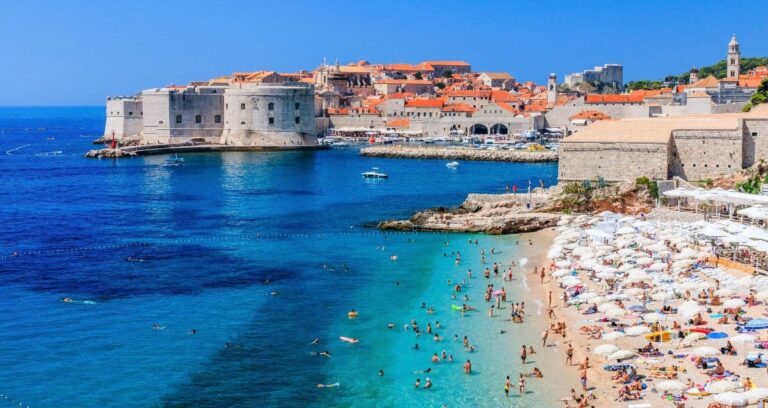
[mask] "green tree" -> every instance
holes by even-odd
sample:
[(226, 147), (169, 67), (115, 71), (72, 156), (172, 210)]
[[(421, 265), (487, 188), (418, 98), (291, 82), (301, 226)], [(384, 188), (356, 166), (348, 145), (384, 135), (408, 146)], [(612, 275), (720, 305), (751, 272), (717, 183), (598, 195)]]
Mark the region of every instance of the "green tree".
[(453, 74), (454, 73), (450, 70), (446, 70), (443, 74), (443, 77), (446, 78), (452, 78)]
[(414, 75), (415, 78), (422, 81), (423, 77), (421, 72), (416, 72)]
[(435, 86), (439, 89), (441, 90), (445, 88), (447, 86), (442, 82), (438, 82)]

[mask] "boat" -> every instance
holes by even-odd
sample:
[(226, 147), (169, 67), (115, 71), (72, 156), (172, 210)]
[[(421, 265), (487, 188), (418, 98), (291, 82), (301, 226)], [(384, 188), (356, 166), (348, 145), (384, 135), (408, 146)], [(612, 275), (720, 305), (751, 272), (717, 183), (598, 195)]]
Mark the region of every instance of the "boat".
[(459, 162), (453, 161), (446, 164), (446, 167), (454, 169), (458, 167), (460, 164)]
[(177, 153), (172, 157), (166, 158), (162, 165), (167, 167), (174, 166), (179, 166), (183, 164), (184, 163), (184, 159), (180, 157), (179, 158)]
[(374, 179), (387, 179), (388, 177), (387, 173), (379, 172), (377, 167), (373, 167), (371, 171), (367, 171), (362, 173), (363, 178)]
[(349, 143), (337, 141), (331, 143), (331, 146), (335, 148), (343, 148), (351, 146), (349, 144)]

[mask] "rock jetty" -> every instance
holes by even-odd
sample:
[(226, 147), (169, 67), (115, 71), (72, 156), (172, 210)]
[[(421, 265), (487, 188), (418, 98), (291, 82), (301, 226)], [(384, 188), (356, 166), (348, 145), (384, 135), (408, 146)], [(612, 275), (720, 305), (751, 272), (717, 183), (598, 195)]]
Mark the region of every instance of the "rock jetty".
[(446, 147), (418, 146), (388, 145), (362, 148), (360, 152), (361, 156), (377, 157), (423, 159), (460, 160), (483, 161), (514, 162), (530, 163), (539, 162), (554, 162), (558, 160), (557, 152), (548, 151), (533, 152), (509, 150), (492, 150), (461, 147), (450, 148)]
[(113, 158), (130, 157), (134, 157), (138, 155), (132, 151), (126, 151), (122, 149), (116, 149), (106, 148), (104, 149), (94, 149), (87, 152), (83, 157), (88, 158)]

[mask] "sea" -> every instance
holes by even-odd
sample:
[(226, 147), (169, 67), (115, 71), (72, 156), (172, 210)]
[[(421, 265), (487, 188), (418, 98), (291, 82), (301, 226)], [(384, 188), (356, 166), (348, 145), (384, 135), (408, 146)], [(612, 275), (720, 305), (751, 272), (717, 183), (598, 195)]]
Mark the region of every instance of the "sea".
[[(373, 227), (380, 220), (406, 218), (425, 208), (458, 206), (469, 193), (498, 193), (515, 184), (521, 189), (556, 183), (557, 164), (519, 164), (463, 161), (457, 169), (447, 168), (442, 160), (363, 158), (355, 147), (311, 152), (268, 152), (185, 154), (183, 166), (163, 167), (164, 156), (101, 160), (81, 158), (104, 129), (104, 107), (0, 108), (0, 407), (435, 407), (558, 406), (553, 389), (565, 393), (544, 350), (528, 358), (535, 362), (522, 366), (518, 356), (521, 345), (537, 343), (545, 320), (531, 295), (532, 276), (520, 264), (531, 247), (525, 237), (379, 231)], [(481, 295), (487, 283), (481, 272), (495, 261), (505, 269), (514, 263), (514, 282), (492, 281), (509, 292), (508, 301), (527, 301), (530, 325), (509, 322), (509, 305), (490, 318)], [(507, 398), (503, 391), (505, 375), (517, 386), (517, 375), (539, 364), (544, 368), (545, 380), (529, 380), (524, 396), (513, 390)], [(388, 180), (364, 180), (360, 173), (375, 167), (389, 174)], [(424, 330), (428, 322), (442, 339), (413, 333), (412, 319)], [(463, 314), (450, 308), (464, 302), (479, 309)], [(453, 338), (467, 335), (475, 350), (470, 352)], [(444, 352), (455, 360), (431, 363), (432, 354)], [(415, 379), (431, 378), (432, 389), (415, 388)], [(471, 359), (473, 374), (464, 374), (462, 365)], [(464, 288), (456, 299), (451, 298), (457, 282)], [(355, 345), (340, 341), (340, 337), (357, 338)], [(347, 318), (353, 308), (359, 317)], [(488, 263), (480, 263), (483, 249)]]

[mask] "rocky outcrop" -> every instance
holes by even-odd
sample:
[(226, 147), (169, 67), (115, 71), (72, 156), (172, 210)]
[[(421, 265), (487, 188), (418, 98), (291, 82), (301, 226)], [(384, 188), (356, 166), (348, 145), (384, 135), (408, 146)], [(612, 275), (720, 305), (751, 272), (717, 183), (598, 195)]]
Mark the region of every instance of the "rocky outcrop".
[[(138, 134), (133, 136), (127, 136), (119, 139), (118, 142), (119, 146), (123, 147), (132, 146), (137, 146), (140, 144), (141, 138)], [(91, 143), (96, 144), (104, 144), (109, 145), (112, 140), (112, 135), (105, 135), (96, 139)]]
[(598, 213), (606, 210), (628, 214), (649, 213), (653, 205), (653, 200), (650, 196), (647, 187), (632, 182), (597, 187), (587, 183), (571, 183), (555, 186), (548, 189), (535, 189), (531, 194), (470, 194), (460, 206), (454, 209), (436, 208), (418, 213), (407, 220), (396, 220), (380, 222), (379, 229), (413, 231), (476, 232), (491, 234), (501, 234), (531, 232), (555, 226), (563, 213)]
[(361, 148), (360, 154), (364, 156), (375, 157), (424, 159), (459, 160), (484, 161), (515, 162), (523, 162), (527, 163), (540, 162), (554, 162), (558, 160), (557, 152), (548, 151), (538, 151), (534, 152), (510, 150), (494, 150), (460, 147), (453, 148), (443, 147), (390, 145)]
[(88, 158), (113, 158), (130, 157), (134, 157), (138, 155), (134, 152), (130, 151), (125, 151), (121, 149), (95, 149), (87, 152), (83, 157)]

